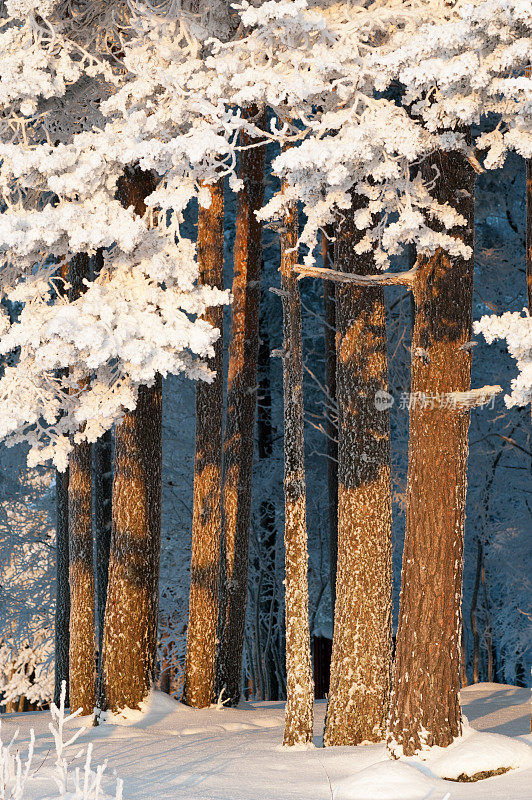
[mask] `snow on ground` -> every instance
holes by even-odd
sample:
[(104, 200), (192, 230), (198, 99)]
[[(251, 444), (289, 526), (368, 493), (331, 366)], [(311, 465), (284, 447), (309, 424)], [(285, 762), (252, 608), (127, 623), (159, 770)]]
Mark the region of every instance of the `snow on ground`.
[[(116, 775), (124, 780), (123, 800), (299, 800), (477, 800), (532, 800), (532, 738), (530, 731), (530, 690), (511, 686), (482, 684), (464, 689), (462, 696), (464, 711), (472, 727), (460, 742), (445, 750), (432, 753), (428, 761), (387, 761), (384, 745), (323, 749), (321, 733), (326, 703), (316, 703), (315, 749), (289, 751), (281, 747), (284, 717), (282, 702), (246, 703), (237, 709), (192, 710), (159, 693), (153, 693), (145, 714), (133, 714), (96, 728), (88, 727), (72, 748), (74, 757), (84, 744), (93, 743), (92, 765), (107, 763), (103, 787), (114, 797)], [(34, 778), (28, 783), (25, 797), (36, 800), (55, 795), (52, 778), (55, 752), (48, 726), (51, 717), (48, 712), (3, 715), (1, 732), (4, 742), (19, 728), (19, 740), (29, 738), (30, 727), (35, 729)], [(442, 780), (437, 774), (459, 774), (467, 769), (477, 771), (499, 767), (501, 759), (522, 767), (476, 783), (458, 783)], [(91, 721), (87, 718), (70, 722), (73, 729)], [(72, 761), (83, 768), (85, 752)]]

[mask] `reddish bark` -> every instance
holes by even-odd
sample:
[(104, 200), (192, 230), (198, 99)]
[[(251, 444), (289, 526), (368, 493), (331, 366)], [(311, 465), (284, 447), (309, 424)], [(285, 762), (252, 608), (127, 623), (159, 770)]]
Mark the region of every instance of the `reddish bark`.
[[(96, 701), (95, 645), (95, 602), (92, 521), (92, 446), (85, 441), (75, 445), (69, 459), (68, 506), (70, 606), (69, 679), (69, 697), (72, 710), (82, 708), (85, 715), (94, 712)], [(87, 255), (80, 254), (71, 259), (69, 276), (71, 301), (79, 297), (84, 289), (83, 280), (90, 277), (90, 262)]]
[[(384, 736), (389, 702), (391, 661), (391, 511), (389, 411), (385, 401), (381, 408), (379, 397), (386, 401), (387, 382), (386, 326), (383, 288), (337, 284), (336, 289), (336, 340), (338, 427), (338, 552), (335, 617), (329, 698), (324, 739), (324, 745), (356, 745), (363, 741), (380, 741)], [(355, 228), (353, 214), (347, 214), (337, 230), (335, 250), (335, 263), (338, 270), (369, 275), (375, 270), (371, 256), (356, 256), (354, 248), (362, 233)], [(365, 200), (353, 194), (353, 208), (360, 208)]]
[[(461, 731), (459, 696), (461, 616), (460, 611), (467, 466), (469, 413), (448, 401), (448, 393), (468, 391), (470, 387), (471, 353), (462, 346), (470, 339), (472, 318), (473, 259), (451, 258), (439, 250), (433, 257), (420, 259), (414, 294), (416, 310), (412, 341), (412, 400), (411, 404), (406, 526), (394, 683), (390, 724), (390, 746), (409, 756), (425, 746), (447, 746)], [(461, 154), (438, 152), (429, 166), (436, 165), (439, 171), (435, 187), (438, 200), (452, 202), (469, 222), (454, 233), (473, 245), (474, 207), (474, 176), (468, 161)]]
[[(115, 432), (115, 453), (112, 510), (112, 530), (104, 632), (100, 704), (114, 712), (124, 707), (137, 708), (147, 695), (154, 677), (156, 660), (161, 509), (162, 436), (162, 379), (158, 375), (153, 386), (139, 388), (137, 407), (133, 412), (126, 412)], [(146, 209), (144, 198), (154, 190), (155, 183), (152, 174), (136, 169), (128, 169), (119, 183), (118, 196), (124, 206), (134, 206), (136, 214), (143, 214)]]
[[(264, 194), (265, 148), (260, 147), (241, 151), (239, 173), (244, 185), (237, 198), (236, 232), (234, 255), (233, 301), (230, 339), (226, 413), (223, 455), (223, 510), (221, 588), (223, 598), (217, 683), (219, 690), (224, 689), (231, 705), (236, 705), (240, 699), (242, 660), (247, 594), (247, 584), (251, 511), (252, 474), (257, 378), (258, 338), (261, 263), (262, 259), (261, 226), (254, 213), (262, 207)], [(257, 115), (257, 109), (248, 109), (248, 114)], [(243, 136), (242, 145), (248, 141)]]
[[(219, 615), (219, 573), (221, 529), (222, 432), (223, 420), (223, 307), (217, 306), (207, 310), (203, 318), (220, 330), (221, 336), (215, 346), (215, 355), (208, 365), (217, 373), (211, 385), (199, 381), (196, 390), (196, 425), (191, 572), (184, 697), (184, 703), (199, 708), (209, 706), (215, 697), (215, 673), (217, 642), (217, 626)], [(209, 208), (200, 208), (198, 218), (198, 251), (199, 283), (223, 289), (223, 274), (224, 192), (223, 181), (210, 186), (211, 204)]]

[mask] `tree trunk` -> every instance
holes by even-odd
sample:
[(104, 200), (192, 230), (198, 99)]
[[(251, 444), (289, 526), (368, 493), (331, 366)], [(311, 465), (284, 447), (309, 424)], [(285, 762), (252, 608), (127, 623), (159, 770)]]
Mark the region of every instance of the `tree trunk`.
[[(94, 477), (94, 507), (95, 529), (96, 563), (96, 610), (98, 653), (98, 674), (101, 675), (104, 620), (107, 591), (110, 545), (111, 540), (112, 516), (113, 449), (112, 430), (105, 432), (93, 447)], [(104, 265), (104, 258), (103, 251), (100, 247), (93, 259), (93, 277), (97, 278)]]
[[(68, 501), (68, 491), (69, 475), (68, 470), (62, 472), (56, 471), (56, 597), (55, 620), (55, 659), (54, 682), (54, 701), (59, 707), (63, 681), (66, 687), (65, 706), (69, 706), (69, 692), (70, 600), (69, 567)], [(62, 263), (60, 273), (63, 283), (68, 282), (68, 263), (65, 259)]]
[(140, 386), (136, 411), (126, 412), (115, 433), (115, 464), (113, 488), (113, 506), (112, 533), (103, 647), (103, 706), (115, 712), (125, 707), (138, 708), (149, 692), (155, 669), (158, 606), (157, 595), (161, 508), (161, 457), (162, 383), (159, 375), (153, 387)]
[(471, 601), (470, 614), (470, 620), (473, 639), (473, 684), (480, 682), (480, 667), (479, 663), (480, 647), (480, 640), (476, 615), (482, 565), (483, 561), (483, 551), (481, 539), (477, 537), (477, 558), (474, 584)]
[(68, 513), (68, 492), (69, 474), (68, 469), (64, 472), (56, 471), (56, 598), (55, 621), (55, 665), (54, 702), (59, 706), (61, 693), (62, 683), (66, 683), (66, 695), (65, 704), (69, 706), (69, 639), (70, 611), (69, 560)]
[[(261, 573), (264, 577), (257, 607), (257, 644), (260, 655), (261, 670), (263, 675), (265, 700), (279, 700), (281, 694), (277, 674), (274, 650), (279, 648), (278, 634), (279, 626), (279, 606), (277, 592), (276, 556), (277, 550), (276, 521), (276, 508), (267, 491), (259, 506), (260, 566)], [(269, 473), (273, 451), (272, 400), (271, 393), (271, 354), (265, 298), (263, 291), (259, 323), (258, 382), (259, 389), (257, 423), (258, 458), (265, 466)], [(264, 639), (261, 632), (264, 629)]]
[[(69, 463), (68, 505), (70, 604), (69, 694), (72, 711), (82, 708), (85, 715), (93, 713), (96, 701), (95, 648), (95, 602), (92, 523), (92, 446), (85, 441), (75, 445), (71, 453)], [(72, 259), (70, 266), (71, 300), (79, 297), (83, 290), (83, 279), (90, 277), (90, 260), (86, 254), (79, 254)]]
[[(204, 318), (220, 331), (221, 335), (215, 346), (215, 355), (209, 365), (217, 374), (211, 385), (199, 381), (196, 390), (196, 428), (191, 572), (184, 697), (184, 703), (199, 708), (210, 706), (215, 696), (215, 673), (219, 611), (219, 576), (221, 529), (222, 432), (223, 422), (223, 307), (217, 306), (207, 310)], [(198, 247), (199, 283), (223, 289), (224, 207), (224, 190), (223, 181), (210, 186), (211, 207), (198, 209)]]
[(109, 429), (94, 445), (94, 476), (96, 567), (96, 600), (98, 635), (99, 667), (101, 671), (104, 621), (107, 591), (112, 522), (112, 504), (113, 458), (112, 433)]
[[(416, 304), (416, 312), (412, 343), (412, 369), (406, 527), (389, 744), (392, 751), (411, 755), (424, 747), (449, 745), (461, 732), (459, 696), (462, 570), (465, 513), (469, 412), (453, 404), (447, 393), (469, 391), (472, 354), (462, 346), (470, 339), (472, 319), (473, 259), (450, 258), (439, 250), (433, 257), (420, 259), (420, 267), (413, 290)], [(450, 201), (468, 221), (467, 228), (452, 232), (472, 246), (474, 223), (474, 177), (470, 165), (461, 154), (438, 152), (429, 166), (437, 166), (436, 195), (440, 202)]]
[[(115, 432), (114, 476), (112, 494), (112, 530), (104, 630), (100, 704), (102, 708), (116, 711), (125, 707), (138, 708), (149, 692), (154, 676), (156, 664), (158, 596), (161, 520), (162, 436), (162, 382), (160, 374), (151, 387), (140, 386), (136, 410), (125, 413)], [(136, 168), (127, 170), (119, 183), (117, 195), (125, 207), (133, 205), (137, 214), (143, 214), (147, 210), (143, 199), (155, 189), (155, 180), (151, 174)]]
[[(526, 164), (526, 256), (527, 297), (528, 304), (528, 310), (532, 316), (532, 159), (527, 159)], [(531, 716), (531, 732), (532, 730), (532, 714)]]
[[(391, 664), (391, 616), (392, 604), (390, 442), (388, 399), (385, 305), (383, 287), (364, 288), (338, 284), (336, 288), (336, 346), (337, 369), (339, 506), (338, 511), (338, 557), (335, 617), (329, 698), (324, 739), (324, 745), (355, 745), (365, 741), (381, 741), (384, 737), (389, 704)], [(371, 256), (356, 257), (353, 248), (361, 236), (350, 213), (338, 227), (335, 254), (337, 270), (367, 274), (374, 271)], [(354, 209), (366, 201), (353, 194)]]
[(284, 341), (283, 364), (284, 412), (284, 483), (285, 505), (285, 572), (287, 698), (285, 719), (284, 746), (312, 743), (313, 734), (313, 710), (314, 688), (311, 669), (308, 597), (308, 562), (306, 516), (306, 493), (304, 453), (303, 370), (301, 317), (301, 306), (298, 282), (292, 268), (297, 261), (298, 221), (297, 206), (292, 205), (284, 218), (284, 231), (281, 235), (281, 274)]
[[(223, 599), (217, 684), (220, 690), (224, 688), (230, 705), (236, 705), (240, 700), (242, 661), (247, 596), (247, 584), (251, 511), (252, 475), (257, 377), (258, 334), (261, 262), (262, 258), (261, 227), (254, 212), (262, 207), (264, 192), (265, 147), (241, 151), (239, 172), (245, 186), (238, 195), (234, 255), (233, 301), (230, 339), (226, 414), (224, 444), (223, 489), (223, 513), (221, 583)], [(247, 112), (252, 116), (258, 113), (254, 107)], [(243, 145), (248, 140), (243, 136)]]
[[(326, 397), (327, 406), (326, 411), (326, 440), (329, 528), (330, 593), (331, 597), (331, 617), (334, 624), (334, 614), (336, 598), (336, 588), (338, 545), (338, 429), (335, 417), (336, 392), (336, 305), (335, 284), (331, 281), (323, 281), (324, 310), (325, 375), (327, 392)], [(324, 267), (334, 268), (333, 250), (335, 246), (329, 240), (333, 233), (332, 228), (322, 235), (322, 258)]]

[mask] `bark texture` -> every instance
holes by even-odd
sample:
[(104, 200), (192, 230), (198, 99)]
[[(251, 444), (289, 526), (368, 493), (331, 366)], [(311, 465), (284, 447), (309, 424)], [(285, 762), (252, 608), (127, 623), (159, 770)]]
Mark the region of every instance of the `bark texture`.
[(313, 734), (313, 711), (314, 689), (311, 667), (308, 598), (308, 566), (304, 453), (303, 367), (300, 293), (293, 267), (297, 260), (298, 218), (297, 207), (293, 204), (284, 219), (284, 231), (281, 235), (281, 274), (284, 341), (283, 364), (284, 412), (284, 485), (285, 507), (285, 575), (286, 642), (287, 694), (285, 717), (284, 746), (312, 743)]
[[(387, 381), (386, 326), (383, 287), (366, 288), (339, 284), (336, 288), (336, 335), (338, 430), (338, 554), (335, 616), (330, 687), (324, 739), (324, 745), (355, 745), (365, 741), (379, 741), (384, 738), (389, 702), (391, 671), (391, 604), (392, 598), (390, 448), (389, 410), (386, 401)], [(338, 270), (369, 275), (374, 270), (371, 257), (354, 255), (354, 246), (361, 236), (350, 213), (338, 227), (335, 249), (335, 262)], [(364, 200), (354, 194), (353, 207), (360, 207)]]
[(64, 472), (56, 472), (56, 598), (55, 621), (55, 663), (54, 686), (54, 702), (59, 705), (63, 680), (66, 684), (66, 694), (65, 705), (69, 704), (69, 636), (70, 612), (69, 559), (68, 515), (68, 489), (69, 475), (68, 469)]
[[(199, 708), (210, 706), (215, 696), (215, 675), (217, 644), (217, 627), (219, 616), (219, 579), (221, 524), (222, 439), (223, 415), (223, 307), (214, 307), (207, 310), (203, 318), (220, 330), (221, 336), (215, 346), (215, 355), (209, 365), (217, 374), (211, 385), (199, 381), (196, 390), (196, 425), (191, 570), (184, 696), (184, 703)], [(210, 186), (211, 206), (206, 209), (200, 207), (198, 218), (198, 251), (199, 283), (223, 289), (224, 182)]]
[[(96, 703), (95, 644), (95, 601), (92, 520), (92, 447), (87, 441), (75, 445), (71, 453), (69, 463), (68, 504), (70, 608), (69, 679), (69, 691), (70, 705), (73, 711), (83, 708), (84, 715), (93, 713)], [(83, 279), (90, 277), (90, 261), (87, 255), (81, 253), (72, 259), (70, 266), (71, 300), (79, 297), (83, 290)]]
[[(327, 407), (326, 412), (326, 441), (328, 496), (329, 528), (330, 593), (331, 597), (331, 617), (334, 623), (334, 613), (336, 598), (336, 588), (338, 545), (338, 431), (336, 413), (336, 298), (335, 284), (331, 281), (323, 281), (325, 362), (326, 396)], [(322, 259), (324, 268), (334, 268), (334, 244), (330, 240), (333, 234), (332, 229), (327, 231), (327, 236), (322, 233)]]
[(111, 542), (112, 514), (113, 452), (111, 431), (107, 431), (94, 446), (94, 483), (95, 523), (96, 565), (96, 604), (98, 648), (100, 667), (102, 654), (104, 621), (107, 592), (110, 546)]
[[(261, 225), (255, 217), (255, 211), (261, 208), (264, 195), (265, 149), (261, 147), (242, 151), (240, 157), (239, 175), (245, 185), (238, 195), (237, 205), (231, 331), (230, 335), (226, 414), (223, 456), (223, 512), (221, 582), (223, 597), (217, 684), (220, 690), (224, 688), (230, 705), (236, 705), (240, 699), (243, 644), (247, 596), (247, 584), (251, 511), (252, 475), (257, 378), (258, 336), (261, 262), (262, 258)], [(254, 116), (258, 111), (251, 108), (247, 113)]]
[[(137, 407), (133, 412), (126, 412), (115, 433), (114, 475), (112, 494), (112, 527), (103, 646), (103, 663), (99, 701), (102, 708), (116, 711), (125, 707), (136, 708), (147, 695), (154, 677), (156, 662), (161, 513), (162, 443), (162, 380), (158, 375), (152, 387), (139, 387)], [(154, 176), (134, 167), (127, 170), (119, 183), (117, 196), (126, 208), (133, 205), (136, 213), (143, 214), (146, 209), (144, 198), (155, 189)]]
[[(411, 755), (425, 746), (448, 746), (461, 731), (459, 697), (462, 565), (465, 512), (469, 413), (449, 402), (448, 393), (470, 389), (471, 353), (461, 347), (470, 339), (472, 318), (473, 259), (450, 258), (439, 250), (432, 258), (422, 258), (414, 289), (416, 309), (412, 343), (412, 362), (409, 454), (406, 525), (398, 631), (389, 741), (392, 751)], [(468, 226), (454, 232), (472, 246), (474, 219), (474, 177), (470, 165), (461, 154), (440, 152), (432, 158), (440, 173), (435, 184), (440, 202), (450, 201), (468, 219)]]
[(160, 376), (153, 387), (140, 386), (136, 411), (126, 412), (115, 433), (115, 463), (113, 491), (112, 533), (103, 644), (102, 707), (115, 711), (126, 707), (138, 708), (149, 692), (155, 669), (158, 602), (158, 579), (161, 509), (161, 461), (162, 387)]

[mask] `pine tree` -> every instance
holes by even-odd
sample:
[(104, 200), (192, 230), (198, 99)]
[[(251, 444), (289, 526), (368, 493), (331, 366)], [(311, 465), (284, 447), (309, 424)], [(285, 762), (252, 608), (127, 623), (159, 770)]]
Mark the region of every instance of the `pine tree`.
[[(391, 512), (389, 413), (387, 409), (387, 371), (385, 307), (383, 287), (358, 287), (339, 283), (336, 287), (336, 345), (338, 422), (338, 556), (335, 617), (329, 698), (324, 739), (324, 745), (355, 745), (365, 741), (378, 741), (384, 738), (389, 701), (391, 664)], [(337, 270), (370, 275), (374, 270), (371, 256), (356, 256), (354, 248), (362, 233), (356, 230), (352, 213), (346, 215), (338, 227), (335, 248), (335, 262)], [(353, 208), (363, 208), (363, 199), (353, 194)]]
[(311, 669), (308, 600), (308, 567), (306, 509), (306, 490), (304, 458), (303, 365), (301, 319), (301, 304), (297, 277), (293, 270), (297, 257), (298, 223), (297, 205), (290, 205), (284, 219), (284, 229), (281, 235), (281, 275), (284, 341), (283, 367), (284, 407), (284, 483), (285, 505), (285, 573), (287, 696), (283, 745), (311, 744), (313, 735), (313, 700), (314, 688)]
[[(92, 447), (86, 440), (75, 445), (69, 458), (68, 507), (69, 556), (70, 606), (69, 685), (70, 706), (74, 711), (82, 707), (84, 715), (92, 713), (96, 703), (95, 647), (95, 602), (92, 519)], [(83, 280), (90, 278), (90, 260), (86, 254), (80, 254), (71, 259), (69, 275), (71, 287), (70, 299), (76, 299), (83, 291)]]
[[(114, 477), (112, 495), (112, 530), (104, 632), (100, 703), (103, 708), (115, 711), (124, 707), (137, 708), (149, 692), (156, 665), (159, 561), (161, 518), (162, 426), (162, 381), (159, 375), (152, 387), (140, 386), (135, 411), (125, 413), (115, 432)], [(120, 183), (118, 196), (125, 207), (133, 205), (137, 214), (145, 213), (144, 198), (154, 190), (154, 181), (150, 173), (133, 169), (127, 170)]]
[[(260, 147), (240, 151), (239, 175), (244, 185), (238, 196), (237, 202), (232, 311), (230, 338), (226, 412), (223, 457), (223, 510), (221, 586), (223, 600), (217, 685), (220, 691), (223, 687), (231, 705), (236, 705), (240, 698), (242, 661), (247, 594), (254, 432), (257, 380), (258, 338), (261, 264), (262, 258), (262, 228), (254, 213), (262, 207), (264, 192), (265, 148)], [(255, 107), (245, 112), (254, 117), (259, 113)], [(244, 135), (241, 144), (249, 143)]]
[[(469, 391), (472, 353), (464, 345), (470, 340), (472, 319), (473, 259), (451, 257), (438, 250), (432, 257), (418, 259), (419, 268), (414, 285), (415, 315), (412, 344), (410, 429), (406, 524), (396, 656), (391, 711), (389, 741), (392, 751), (411, 755), (424, 746), (447, 746), (462, 731), (459, 698), (462, 566), (465, 512), (469, 414), (466, 408), (454, 404), (452, 393)], [(452, 231), (472, 247), (474, 220), (474, 173), (465, 157), (458, 153), (438, 152), (427, 166), (427, 175), (436, 175), (435, 192), (440, 202), (451, 202), (467, 220), (467, 227)]]
[[(196, 427), (191, 572), (184, 700), (189, 705), (200, 708), (211, 705), (215, 695), (215, 671), (217, 647), (217, 627), (219, 616), (219, 577), (221, 530), (222, 433), (223, 429), (223, 308), (219, 306), (209, 309), (204, 318), (221, 331), (210, 366), (217, 374), (211, 385), (200, 381), (196, 389)], [(210, 186), (211, 205), (207, 208), (200, 207), (198, 217), (198, 251), (199, 283), (223, 289), (224, 211), (224, 192), (223, 181)]]

